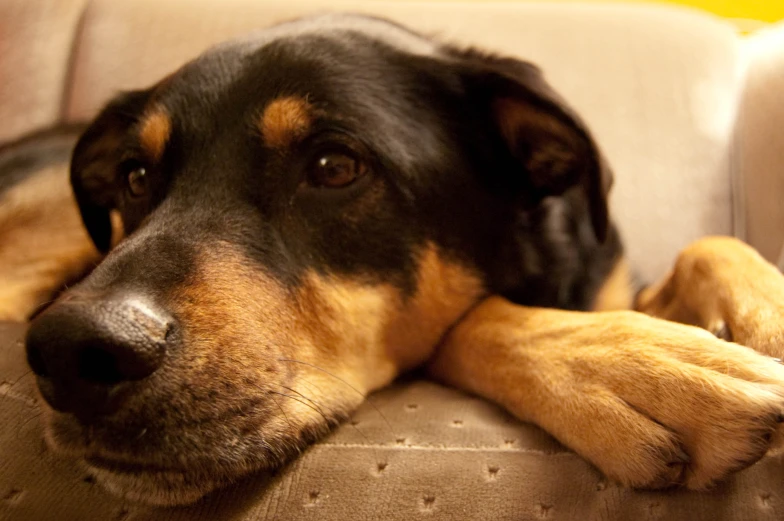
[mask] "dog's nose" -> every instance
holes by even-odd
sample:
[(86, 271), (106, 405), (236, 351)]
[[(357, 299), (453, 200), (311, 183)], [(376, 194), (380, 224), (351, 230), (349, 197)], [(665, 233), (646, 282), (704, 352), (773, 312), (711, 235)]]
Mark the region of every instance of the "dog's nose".
[(174, 319), (158, 306), (142, 298), (125, 296), (121, 298), (99, 299), (74, 298), (54, 305), (36, 318), (27, 333), (26, 346), (28, 363), (38, 378), (38, 385), (44, 398), (54, 408), (63, 412), (69, 412), (84, 420), (114, 411), (119, 404), (123, 384), (148, 377), (160, 367), (166, 355), (167, 345), (174, 329)]

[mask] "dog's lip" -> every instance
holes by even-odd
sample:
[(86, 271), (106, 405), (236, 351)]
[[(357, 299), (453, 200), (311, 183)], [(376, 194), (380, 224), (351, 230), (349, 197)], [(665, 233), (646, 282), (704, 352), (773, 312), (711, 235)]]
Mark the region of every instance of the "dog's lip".
[(149, 463), (137, 462), (132, 462), (104, 456), (94, 455), (84, 456), (85, 462), (90, 466), (100, 469), (116, 473), (128, 474), (155, 473), (180, 473), (184, 470), (172, 467), (168, 467)]

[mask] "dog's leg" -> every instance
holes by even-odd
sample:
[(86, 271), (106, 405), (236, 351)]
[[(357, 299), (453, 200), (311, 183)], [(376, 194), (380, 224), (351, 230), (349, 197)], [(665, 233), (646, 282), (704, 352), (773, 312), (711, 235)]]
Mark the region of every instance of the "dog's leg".
[(606, 475), (632, 487), (658, 487), (680, 483), (698, 490), (756, 461), (767, 451), (771, 435), (784, 418), (784, 366), (746, 347), (720, 340), (703, 329), (655, 318), (633, 311), (579, 312), (521, 307), (499, 297), (490, 297), (470, 313), (448, 334), (428, 368), (437, 379), (496, 401), (523, 420), (534, 422), (597, 466)]
[(52, 298), (63, 286), (83, 275), (101, 259), (85, 230), (71, 192), (65, 165), (58, 165), (36, 172), (23, 182), (0, 194), (0, 320), (24, 321), (39, 307)]
[(784, 355), (784, 276), (753, 249), (739, 240), (728, 237), (712, 237), (697, 241), (681, 252), (671, 273), (659, 283), (642, 291), (637, 300), (636, 308), (646, 314), (702, 327), (721, 337), (753, 348), (765, 354), (780, 358)]

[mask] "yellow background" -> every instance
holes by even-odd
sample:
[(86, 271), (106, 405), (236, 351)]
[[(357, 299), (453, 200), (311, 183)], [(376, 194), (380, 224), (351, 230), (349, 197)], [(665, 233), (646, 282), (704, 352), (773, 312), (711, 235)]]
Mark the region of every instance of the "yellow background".
[[(658, 0), (661, 3), (680, 4), (699, 8), (727, 18), (753, 20), (764, 22), (773, 22), (784, 19), (784, 0)], [(617, 2), (652, 2), (656, 0), (610, 0)]]
[[(659, 3), (665, 3), (686, 5), (698, 8), (729, 18), (756, 20), (766, 22), (772, 22), (784, 19), (784, 0), (659, 0)], [(652, 2), (656, 0), (609, 0), (616, 2)]]
[[(751, 30), (775, 21), (784, 20), (784, 0), (597, 0), (606, 2), (619, 3), (663, 3), (684, 5), (704, 10), (729, 19), (736, 23), (740, 30)], [(554, 2), (578, 2), (581, 0), (543, 0)], [(483, 0), (463, 0), (480, 2)], [(509, 1), (527, 1), (525, 0), (505, 0)]]
[(681, 1), (673, 1), (670, 3), (679, 3), (704, 9), (726, 17), (737, 18), (741, 18), (771, 22), (784, 19), (784, 0), (683, 0)]

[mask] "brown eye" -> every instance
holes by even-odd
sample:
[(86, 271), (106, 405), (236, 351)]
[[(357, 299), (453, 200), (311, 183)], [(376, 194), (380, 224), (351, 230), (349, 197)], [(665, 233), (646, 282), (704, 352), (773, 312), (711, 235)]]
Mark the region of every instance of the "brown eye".
[(146, 177), (147, 173), (145, 167), (138, 166), (129, 171), (127, 175), (127, 182), (130, 193), (134, 196), (139, 197), (146, 194), (147, 188), (147, 179)]
[(333, 188), (339, 188), (347, 186), (365, 174), (367, 169), (365, 164), (353, 157), (342, 153), (329, 153), (320, 155), (310, 169), (309, 178), (309, 182), (313, 185), (318, 187)]

